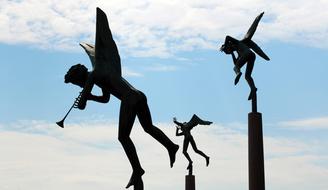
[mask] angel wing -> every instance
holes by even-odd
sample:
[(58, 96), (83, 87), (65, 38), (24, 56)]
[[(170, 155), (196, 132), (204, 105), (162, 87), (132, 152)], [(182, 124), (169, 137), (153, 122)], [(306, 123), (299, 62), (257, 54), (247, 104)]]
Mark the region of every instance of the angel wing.
[(80, 43), (80, 46), (85, 50), (89, 57), (92, 64), (93, 70), (95, 67), (95, 49), (94, 45), (93, 45), (86, 43)]
[(212, 122), (203, 120), (199, 118), (196, 114), (194, 114), (191, 119), (188, 123), (188, 126), (195, 127), (193, 126), (200, 125), (208, 125), (212, 124)]
[(250, 48), (257, 54), (262, 57), (262, 58), (266, 60), (270, 60), (270, 59), (256, 43), (251, 39), (253, 36), (262, 17), (264, 13), (263, 11), (261, 14), (256, 17), (249, 29), (244, 37), (241, 41), (247, 45)]
[(247, 41), (243, 41), (247, 46), (253, 50), (253, 51), (264, 59), (268, 61), (271, 59), (263, 52), (263, 51), (254, 41), (250, 40), (245, 40)]
[(111, 71), (117, 72), (121, 77), (121, 65), (120, 58), (117, 47), (114, 40), (113, 40), (111, 32), (108, 23), (107, 17), (105, 13), (99, 8), (97, 8), (96, 32), (96, 45), (94, 45), (86, 43), (80, 43), (80, 44), (84, 50), (85, 50), (89, 57), (92, 64), (93, 69), (95, 69), (95, 67), (101, 67), (101, 69), (108, 69)]
[(109, 27), (107, 17), (105, 13), (99, 8), (97, 8), (96, 32), (95, 58), (96, 66), (99, 64), (103, 66), (107, 69), (107, 68), (111, 70), (110, 71), (118, 73), (120, 76), (122, 75), (121, 70), (121, 63), (119, 53), (115, 42), (113, 39), (111, 31)]
[(244, 41), (246, 39), (251, 40), (251, 39), (253, 36), (257, 28), (258, 24), (262, 17), (264, 13), (263, 11), (261, 14), (256, 17), (249, 29), (244, 37)]

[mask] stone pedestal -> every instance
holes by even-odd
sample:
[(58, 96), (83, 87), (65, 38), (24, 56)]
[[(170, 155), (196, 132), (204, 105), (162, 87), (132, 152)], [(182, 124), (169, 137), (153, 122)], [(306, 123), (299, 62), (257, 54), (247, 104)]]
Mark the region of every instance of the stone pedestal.
[(185, 190), (195, 190), (195, 176), (193, 175), (186, 175), (185, 178)]
[(262, 117), (261, 113), (256, 112), (252, 112), (248, 114), (248, 146), (249, 168), (249, 190), (265, 190), (264, 164), (263, 142), (262, 121)]

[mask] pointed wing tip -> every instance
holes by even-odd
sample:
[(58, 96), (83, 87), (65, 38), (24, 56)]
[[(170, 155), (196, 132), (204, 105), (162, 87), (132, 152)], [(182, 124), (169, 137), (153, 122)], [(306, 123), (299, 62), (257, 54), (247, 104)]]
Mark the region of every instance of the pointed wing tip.
[(89, 45), (88, 44), (84, 42), (80, 42), (79, 44), (82, 48), (87, 49), (85, 48)]
[(270, 61), (270, 59), (263, 51), (264, 54), (263, 55), (257, 54), (259, 55), (264, 59), (267, 61)]
[(97, 15), (101, 14), (106, 15), (104, 11), (98, 7), (96, 8), (97, 14)]
[(264, 12), (262, 12), (257, 16), (260, 18), (262, 18), (264, 14)]

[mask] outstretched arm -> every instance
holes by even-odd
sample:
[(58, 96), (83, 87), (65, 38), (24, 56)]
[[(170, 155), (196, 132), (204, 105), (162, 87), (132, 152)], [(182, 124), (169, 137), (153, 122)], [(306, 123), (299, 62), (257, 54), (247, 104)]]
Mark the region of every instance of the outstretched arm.
[(175, 120), (174, 119), (174, 123), (179, 126), (182, 127), (183, 125), (183, 124)]

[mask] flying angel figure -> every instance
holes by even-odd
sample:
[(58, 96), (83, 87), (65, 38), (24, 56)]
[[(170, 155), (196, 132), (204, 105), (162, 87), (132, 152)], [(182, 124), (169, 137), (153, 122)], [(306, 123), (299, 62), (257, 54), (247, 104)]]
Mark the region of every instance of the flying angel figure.
[[(231, 54), (233, 61), (234, 65), (234, 69), (236, 76), (234, 83), (235, 85), (238, 83), (242, 73), (240, 69), (247, 63), (245, 78), (249, 85), (251, 90), (248, 99), (249, 101), (255, 97), (257, 89), (254, 83), (254, 81), (251, 75), (253, 69), (256, 56), (255, 53), (262, 57), (262, 58), (269, 61), (270, 59), (252, 39), (258, 25), (258, 24), (264, 13), (263, 11), (260, 15), (258, 15), (250, 27), (248, 31), (242, 40), (238, 40), (230, 36), (226, 36), (225, 43), (221, 46), (220, 50), (227, 54)], [(238, 57), (235, 56), (234, 51), (237, 51)]]
[[(65, 76), (65, 83), (71, 83), (80, 87), (83, 88), (81, 95), (78, 100), (76, 107), (82, 110), (85, 109), (87, 101), (90, 100), (102, 103), (107, 103), (110, 99), (110, 93), (121, 101), (119, 120), (118, 140), (120, 141), (131, 165), (133, 170), (131, 177), (126, 187), (127, 188), (133, 185), (135, 190), (143, 190), (143, 182), (141, 177), (144, 173), (139, 161), (135, 147), (130, 137), (129, 138), (136, 116), (137, 116), (145, 132), (149, 134), (164, 146), (168, 150), (171, 168), (175, 160), (175, 156), (179, 146), (175, 144), (158, 128), (153, 125), (149, 108), (147, 102), (146, 96), (140, 91), (135, 88), (122, 77), (120, 56), (108, 24), (107, 15), (99, 8), (97, 8), (96, 35), (95, 45), (84, 43), (79, 44), (84, 48), (91, 61), (93, 69), (90, 72), (84, 65), (78, 64), (71, 67)], [(91, 92), (94, 85), (98, 86), (102, 91), (102, 96), (94, 96)]]
[[(184, 136), (183, 147), (183, 153), (189, 162), (187, 169), (191, 169), (193, 161), (191, 159), (187, 151), (189, 144), (190, 143), (192, 147), (197, 154), (199, 154), (205, 158), (206, 162), (206, 166), (210, 165), (209, 164), (209, 158), (206, 154), (199, 150), (198, 149), (194, 140), (193, 136), (191, 135), (191, 131), (195, 126), (200, 125), (209, 125), (213, 123), (209, 121), (205, 121), (201, 119), (195, 114), (194, 114), (190, 120), (191, 121), (182, 123), (178, 122), (176, 118), (174, 116), (173, 121), (177, 126), (176, 131), (176, 136)], [(181, 132), (178, 131), (180, 130)]]

